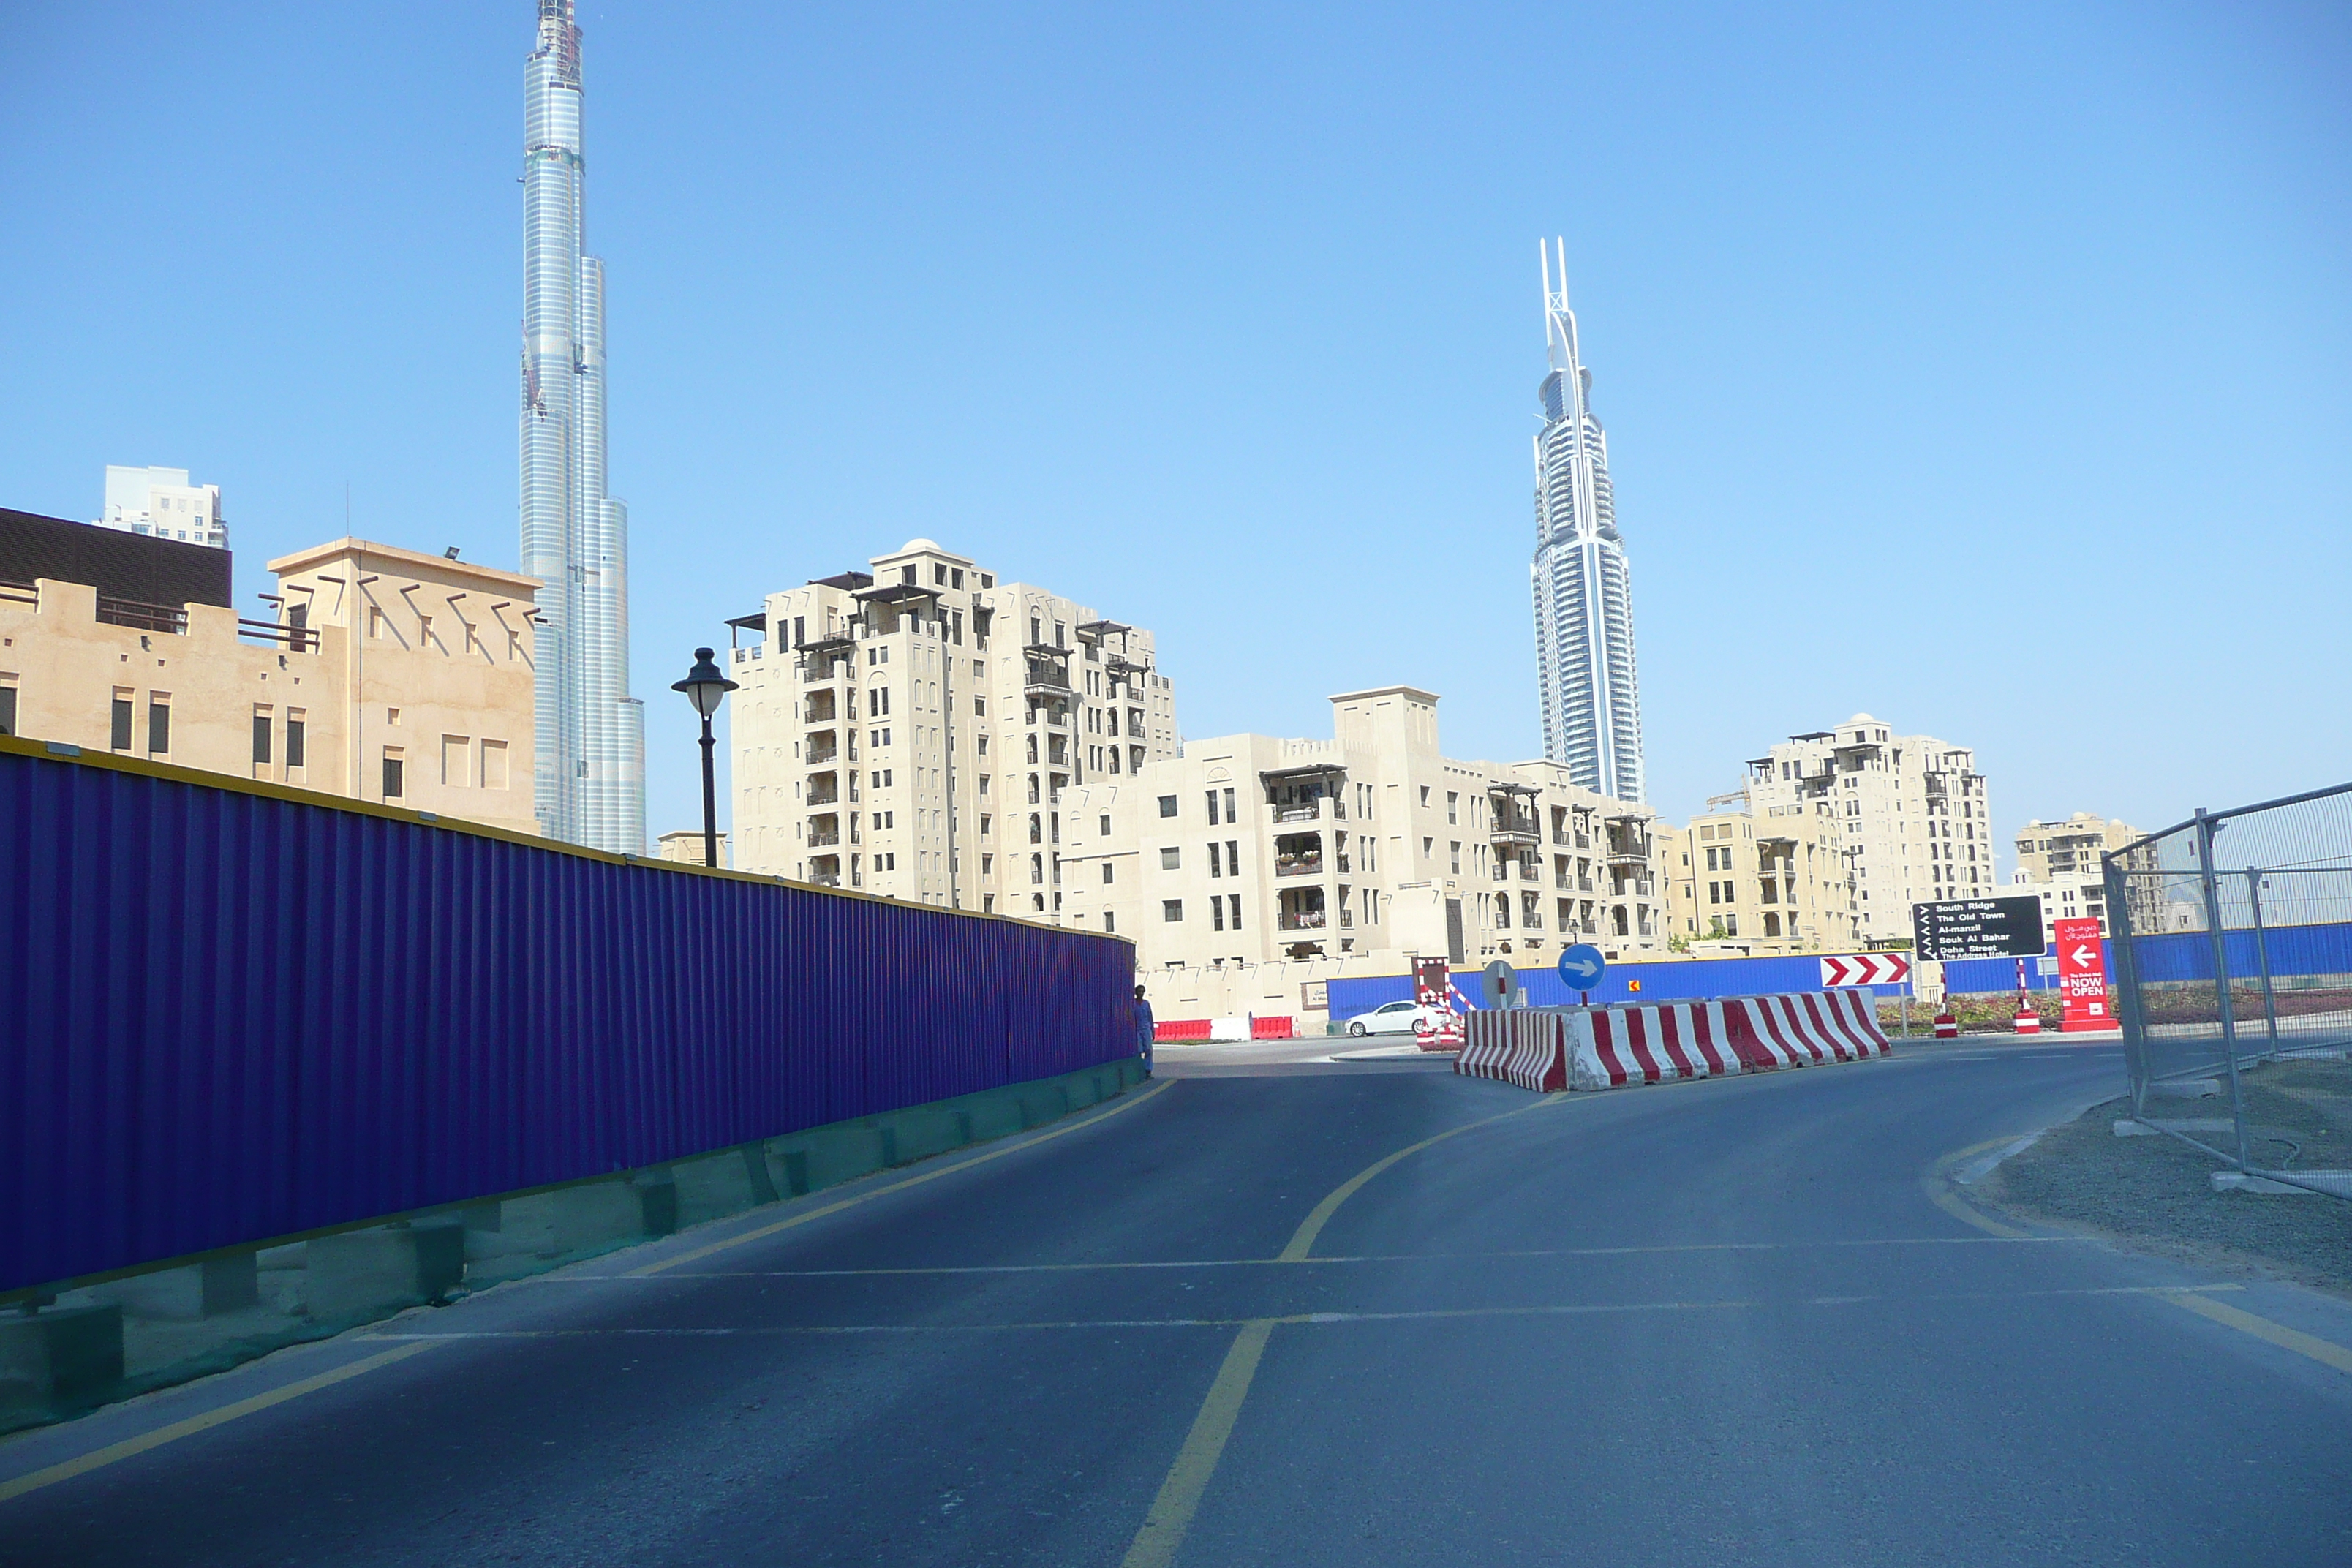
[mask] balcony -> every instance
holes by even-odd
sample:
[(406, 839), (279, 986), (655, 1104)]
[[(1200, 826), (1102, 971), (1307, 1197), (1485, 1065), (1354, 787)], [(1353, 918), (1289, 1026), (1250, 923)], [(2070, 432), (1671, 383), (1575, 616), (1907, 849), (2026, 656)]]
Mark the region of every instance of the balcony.
[(836, 828), (824, 831), (812, 831), (806, 841), (809, 847), (823, 847), (838, 846), (841, 841), (840, 831)]
[(841, 798), (838, 777), (835, 773), (826, 773), (813, 775), (808, 779), (803, 804), (814, 806), (837, 804)]
[(320, 633), (316, 629), (278, 622), (238, 617), (236, 636), (248, 641), (278, 644), (295, 653), (314, 653), (320, 651)]
[(168, 606), (100, 595), (96, 598), (96, 622), (141, 630), (175, 635), (186, 635), (187, 616), (184, 606)]
[(1534, 847), (1541, 845), (1542, 836), (1538, 823), (1533, 816), (1516, 814), (1507, 815), (1498, 811), (1494, 816), (1488, 837), (1490, 842)]
[(1301, 877), (1319, 877), (1323, 869), (1323, 861), (1320, 853), (1304, 856), (1278, 858), (1275, 872), (1276, 878)]
[(1286, 931), (1321, 931), (1327, 928), (1326, 911), (1319, 910), (1282, 912), (1277, 919), (1277, 929)]
[(821, 748), (812, 743), (805, 755), (805, 762), (812, 766), (834, 763), (838, 758), (838, 748), (829, 742)]

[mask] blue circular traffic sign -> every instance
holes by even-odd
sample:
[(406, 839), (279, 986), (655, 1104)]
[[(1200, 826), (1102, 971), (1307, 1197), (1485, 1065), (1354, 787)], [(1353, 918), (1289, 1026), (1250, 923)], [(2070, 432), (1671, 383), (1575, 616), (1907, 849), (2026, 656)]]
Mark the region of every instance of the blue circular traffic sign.
[(1579, 943), (1562, 951), (1557, 962), (1557, 970), (1564, 984), (1574, 990), (1590, 991), (1598, 985), (1606, 969), (1606, 961), (1601, 951), (1592, 945)]

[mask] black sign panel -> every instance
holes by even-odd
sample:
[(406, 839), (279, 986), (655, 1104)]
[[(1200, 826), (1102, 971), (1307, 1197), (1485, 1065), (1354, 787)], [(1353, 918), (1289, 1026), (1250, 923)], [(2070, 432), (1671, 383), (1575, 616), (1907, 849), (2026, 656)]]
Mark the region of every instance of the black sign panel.
[(1919, 903), (1913, 910), (1916, 956), (1922, 960), (2040, 956), (2046, 951), (2042, 906), (2039, 897), (2021, 897)]

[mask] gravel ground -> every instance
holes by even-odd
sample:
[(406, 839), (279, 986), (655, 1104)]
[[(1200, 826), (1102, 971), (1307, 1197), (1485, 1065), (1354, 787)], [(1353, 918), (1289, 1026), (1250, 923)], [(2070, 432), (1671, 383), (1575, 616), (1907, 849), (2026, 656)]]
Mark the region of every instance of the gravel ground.
[[(2352, 1204), (2325, 1195), (2215, 1193), (2209, 1177), (2222, 1163), (2169, 1136), (2115, 1137), (2113, 1122), (2129, 1113), (2126, 1100), (2118, 1099), (2094, 1107), (1999, 1166), (1971, 1190), (1976, 1197), (2033, 1220), (2100, 1234), (2143, 1252), (2210, 1266), (2242, 1268), (2352, 1295)], [(2283, 1169), (2352, 1169), (2352, 1062), (2295, 1061), (2269, 1065), (2244, 1075), (2254, 1164)], [(2226, 1118), (2230, 1109), (2224, 1097), (2165, 1101), (2165, 1119)], [(2234, 1134), (2225, 1129), (2190, 1134), (2219, 1148), (2229, 1148)]]

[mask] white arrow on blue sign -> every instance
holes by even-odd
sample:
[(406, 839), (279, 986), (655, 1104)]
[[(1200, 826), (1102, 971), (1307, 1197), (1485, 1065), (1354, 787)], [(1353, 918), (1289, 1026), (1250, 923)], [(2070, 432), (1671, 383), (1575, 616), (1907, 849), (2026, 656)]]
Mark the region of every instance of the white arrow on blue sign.
[(1599, 983), (1606, 968), (1606, 961), (1600, 950), (1589, 944), (1577, 944), (1563, 950), (1557, 962), (1557, 971), (1565, 984), (1575, 989), (1590, 990)]

